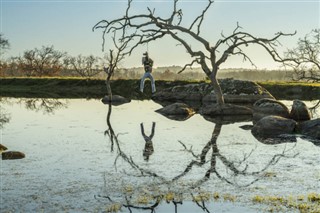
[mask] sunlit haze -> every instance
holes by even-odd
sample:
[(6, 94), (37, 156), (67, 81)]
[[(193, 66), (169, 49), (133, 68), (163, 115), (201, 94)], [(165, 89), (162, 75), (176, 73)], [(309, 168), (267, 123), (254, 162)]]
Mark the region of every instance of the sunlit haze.
[[(86, 55), (92, 54), (98, 56), (103, 56), (102, 47), (102, 30), (92, 31), (92, 27), (99, 21), (103, 19), (111, 19), (123, 16), (128, 1), (102, 0), (85, 1), (79, 0), (1, 0), (1, 33), (9, 40), (11, 47), (3, 57), (20, 56), (24, 51), (49, 45), (53, 45), (55, 49), (66, 52), (74, 57), (79, 54)], [(215, 43), (220, 37), (222, 32), (227, 35), (233, 31), (238, 22), (242, 30), (259, 37), (270, 38), (280, 31), (287, 33), (297, 32), (296, 36), (281, 38), (281, 44), (280, 53), (295, 46), (298, 39), (309, 33), (312, 29), (320, 27), (320, 0), (305, 1), (267, 0), (217, 0), (206, 15), (202, 28), (201, 35), (211, 43)], [(155, 62), (155, 66), (161, 66), (182, 65), (190, 61), (190, 57), (182, 46), (176, 46), (177, 42), (169, 38), (149, 43), (148, 47), (144, 46), (135, 50), (134, 54), (124, 60), (121, 66), (126, 67), (132, 67), (141, 66), (141, 57), (143, 52), (148, 50)], [(169, 16), (173, 5), (173, 0), (155, 1), (151, 0), (145, 1), (134, 1), (131, 13), (147, 13), (147, 7), (156, 8), (156, 14)], [(260, 69), (274, 69), (279, 66), (260, 48), (249, 48), (245, 50)], [(207, 1), (185, 1), (178, 4), (184, 11), (184, 22), (188, 23), (200, 14), (207, 4)], [(250, 67), (250, 62), (243, 63), (242, 58), (231, 58), (224, 64), (224, 68), (245, 68)]]

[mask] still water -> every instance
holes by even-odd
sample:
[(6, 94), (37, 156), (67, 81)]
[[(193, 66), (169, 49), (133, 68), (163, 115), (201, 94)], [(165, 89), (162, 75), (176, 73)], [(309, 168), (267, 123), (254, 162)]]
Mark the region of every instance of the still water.
[[(27, 156), (23, 159), (1, 161), (1, 212), (111, 212), (121, 207), (121, 212), (257, 212), (266, 211), (271, 207), (253, 202), (256, 196), (275, 196), (280, 197), (305, 196), (309, 193), (320, 193), (320, 145), (297, 137), (297, 141), (272, 145), (262, 143), (253, 137), (250, 131), (239, 127), (253, 124), (249, 121), (221, 125), (205, 120), (199, 113), (184, 121), (171, 120), (155, 112), (162, 106), (152, 101), (134, 101), (130, 103), (110, 108), (99, 100), (73, 99), (27, 99), (1, 98), (1, 118), (6, 118), (1, 127), (1, 143), (11, 151), (21, 151)], [(313, 117), (320, 117), (319, 107)], [(290, 107), (291, 101), (284, 101)], [(143, 124), (145, 137), (141, 132)], [(306, 102), (310, 107), (314, 102)], [(154, 121), (154, 134), (151, 133)]]

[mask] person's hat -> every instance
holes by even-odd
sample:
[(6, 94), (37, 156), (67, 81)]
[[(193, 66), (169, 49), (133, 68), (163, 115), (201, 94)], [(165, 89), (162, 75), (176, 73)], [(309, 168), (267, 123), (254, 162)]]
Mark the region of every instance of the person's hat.
[(142, 54), (146, 56), (148, 55), (148, 52), (146, 52), (144, 53)]

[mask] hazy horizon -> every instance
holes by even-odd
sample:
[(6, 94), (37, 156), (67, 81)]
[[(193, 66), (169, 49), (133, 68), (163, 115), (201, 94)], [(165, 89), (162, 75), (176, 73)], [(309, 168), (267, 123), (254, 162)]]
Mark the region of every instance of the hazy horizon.
[[(102, 32), (98, 30), (92, 33), (92, 27), (99, 21), (106, 19), (114, 19), (123, 15), (128, 1), (101, 0), (97, 1), (67, 0), (1, 0), (1, 33), (9, 40), (11, 47), (3, 57), (16, 56), (22, 55), (23, 51), (46, 46), (53, 45), (56, 50), (65, 51), (74, 56), (79, 54), (86, 55), (93, 55), (101, 57), (106, 53), (102, 51)], [(295, 46), (298, 39), (303, 37), (313, 29), (320, 27), (320, 1), (316, 0), (307, 1), (265, 0), (242, 0), (238, 1), (228, 0), (219, 0), (214, 2), (207, 14), (201, 31), (204, 38), (213, 43), (219, 39), (221, 32), (227, 35), (233, 31), (237, 23), (243, 28), (242, 30), (251, 33), (256, 36), (270, 38), (280, 31), (290, 33), (297, 31), (295, 36), (281, 39), (281, 53), (287, 49)], [(122, 67), (136, 67), (141, 66), (142, 53), (148, 50), (155, 63), (155, 67), (171, 66), (175, 65), (180, 66), (190, 62), (190, 58), (183, 47), (177, 46), (175, 40), (168, 38), (160, 40), (139, 48), (129, 57), (122, 62)], [(147, 13), (146, 7), (155, 8), (158, 15), (167, 15), (171, 10), (173, 3), (167, 0), (158, 1), (140, 1), (133, 1), (133, 12)], [(259, 69), (277, 69), (279, 64), (275, 63), (268, 54), (260, 48), (251, 47), (246, 50)], [(185, 1), (180, 1), (179, 6), (183, 9), (185, 23), (189, 22), (199, 15), (207, 4), (207, 1)], [(248, 63), (243, 63), (241, 58), (232, 57), (220, 68), (254, 68)], [(104, 48), (108, 50), (108, 45)]]

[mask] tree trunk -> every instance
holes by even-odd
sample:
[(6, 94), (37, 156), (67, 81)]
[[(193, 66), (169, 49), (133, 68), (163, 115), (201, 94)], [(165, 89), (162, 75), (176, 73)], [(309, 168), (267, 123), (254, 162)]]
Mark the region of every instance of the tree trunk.
[(211, 81), (211, 84), (213, 87), (217, 102), (220, 106), (225, 104), (225, 103), (222, 91), (220, 86), (216, 77), (216, 74), (213, 72), (212, 72), (209, 77)]
[(105, 81), (107, 88), (107, 94), (109, 98), (110, 103), (112, 100), (112, 92), (110, 82), (111, 75), (108, 75), (106, 81)]

